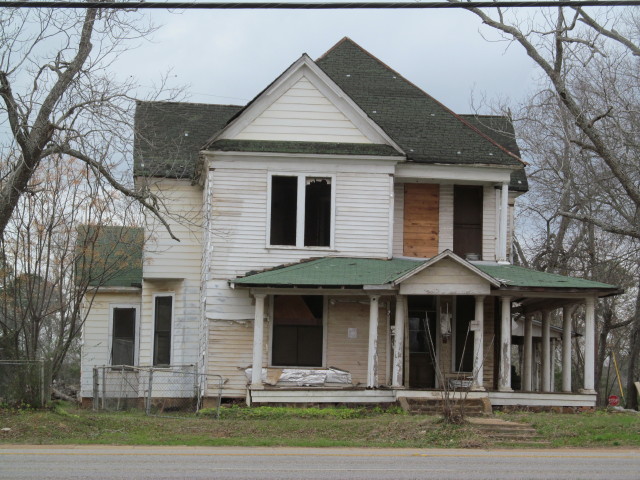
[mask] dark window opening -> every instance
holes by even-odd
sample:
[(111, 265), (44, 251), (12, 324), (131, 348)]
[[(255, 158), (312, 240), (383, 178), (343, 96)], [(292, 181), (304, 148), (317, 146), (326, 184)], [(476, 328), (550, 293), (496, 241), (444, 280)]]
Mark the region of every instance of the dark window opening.
[(456, 296), (456, 303), (455, 328), (455, 371), (466, 372), (473, 372), (473, 341), (474, 333), (469, 330), (470, 321), (474, 320), (475, 312), (475, 298), (471, 296)]
[(298, 181), (297, 177), (285, 176), (273, 176), (271, 188), (271, 210), (270, 245), (296, 245), (296, 226), (297, 204), (297, 185)]
[(171, 336), (172, 310), (173, 296), (155, 296), (154, 343), (154, 348), (153, 365), (170, 365), (171, 359)]
[(272, 347), (272, 366), (322, 367), (323, 339), (323, 296), (274, 296), (274, 313)]
[(331, 222), (331, 186), (330, 179), (324, 178), (306, 178), (305, 201), (305, 229), (304, 246), (330, 246)]
[(113, 308), (113, 329), (112, 342), (111, 365), (134, 365), (136, 312), (136, 308)]
[(482, 258), (482, 224), (483, 202), (483, 186), (468, 186), (454, 185), (454, 228), (453, 249), (454, 253), (464, 258), (474, 258), (478, 260)]

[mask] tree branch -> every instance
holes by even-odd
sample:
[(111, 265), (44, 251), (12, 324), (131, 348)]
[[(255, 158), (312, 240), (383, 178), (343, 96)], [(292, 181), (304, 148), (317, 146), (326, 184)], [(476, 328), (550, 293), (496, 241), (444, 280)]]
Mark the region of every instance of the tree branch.
[(629, 236), (640, 240), (640, 231), (636, 230), (631, 230), (617, 227), (606, 223), (591, 216), (587, 215), (574, 214), (573, 212), (560, 211), (559, 214), (567, 217), (585, 222), (596, 226), (600, 228), (605, 231), (616, 234), (620, 235)]
[(610, 30), (603, 27), (592, 18), (580, 7), (572, 7), (581, 15), (580, 21), (591, 27), (599, 33), (620, 43), (628, 48), (636, 56), (640, 56), (640, 48), (627, 38), (623, 36), (613, 29)]

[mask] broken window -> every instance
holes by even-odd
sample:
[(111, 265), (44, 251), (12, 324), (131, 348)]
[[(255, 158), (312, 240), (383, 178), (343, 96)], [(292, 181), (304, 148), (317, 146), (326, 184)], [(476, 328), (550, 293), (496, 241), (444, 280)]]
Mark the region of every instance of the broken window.
[(307, 367), (322, 367), (323, 339), (323, 296), (274, 296), (274, 313), (272, 337), (272, 366)]
[(113, 320), (111, 362), (112, 365), (134, 365), (135, 359), (135, 341), (136, 319), (136, 308), (121, 308), (117, 307), (113, 309)]
[(173, 296), (155, 296), (154, 325), (154, 346), (153, 365), (170, 365), (171, 359), (171, 333), (173, 302)]
[(331, 178), (323, 177), (287, 176), (275, 175), (271, 177), (270, 222), (269, 244), (286, 246), (327, 247), (331, 245), (332, 202)]

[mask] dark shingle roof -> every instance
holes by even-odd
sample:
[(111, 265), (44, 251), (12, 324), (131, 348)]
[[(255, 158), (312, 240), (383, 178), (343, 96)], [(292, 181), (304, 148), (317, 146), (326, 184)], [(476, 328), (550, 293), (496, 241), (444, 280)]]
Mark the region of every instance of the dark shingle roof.
[(408, 159), (422, 163), (465, 164), (493, 164), (520, 167), (523, 162), (492, 141), (464, 120), (349, 39), (344, 38), (316, 62), (321, 69), (357, 103), (360, 108), (375, 122), (407, 153)]
[[(511, 152), (520, 157), (520, 152), (519, 147), (516, 141), (513, 125), (509, 118), (505, 116), (475, 115), (460, 115), (463, 119), (471, 124), (483, 133), (488, 136)], [(511, 179), (510, 190), (524, 192), (528, 191), (528, 183), (525, 168), (514, 171), (511, 175)]]
[(86, 280), (90, 286), (118, 286), (123, 287), (140, 286), (142, 279), (142, 265), (144, 238), (144, 228), (134, 227), (94, 225), (81, 225), (78, 229), (78, 237), (76, 245), (76, 275), (78, 279), (82, 278), (83, 284)]
[(193, 178), (200, 149), (212, 135), (222, 128), (233, 115), (243, 107), (230, 105), (216, 105), (170, 102), (138, 102), (135, 117), (134, 166), (134, 176), (152, 176), (170, 178)]
[(403, 156), (389, 145), (377, 144), (347, 143), (313, 142), (298, 142), (276, 141), (250, 140), (235, 140), (223, 139), (212, 142), (208, 148), (209, 150), (230, 151), (267, 152), (288, 153), (325, 154), (346, 155), (370, 155)]

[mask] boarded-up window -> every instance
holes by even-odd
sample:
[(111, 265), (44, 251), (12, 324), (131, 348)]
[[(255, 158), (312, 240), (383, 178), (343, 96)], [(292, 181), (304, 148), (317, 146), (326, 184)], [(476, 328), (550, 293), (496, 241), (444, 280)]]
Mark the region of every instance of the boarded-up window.
[(455, 326), (454, 330), (455, 340), (455, 359), (454, 370), (464, 372), (473, 372), (473, 332), (469, 330), (470, 321), (474, 320), (475, 310), (475, 298), (471, 296), (456, 296), (456, 303)]
[(454, 185), (454, 219), (453, 242), (454, 253), (464, 258), (468, 256), (474, 256), (481, 260), (482, 250), (482, 223), (483, 201), (483, 190), (482, 186), (468, 186)]
[(171, 359), (171, 331), (173, 304), (173, 296), (155, 296), (154, 339), (154, 348), (153, 365), (170, 365)]
[(136, 308), (113, 308), (113, 327), (112, 342), (111, 365), (134, 365), (135, 359), (135, 341), (136, 319)]
[(272, 347), (272, 366), (322, 367), (323, 337), (323, 296), (274, 296), (274, 313)]
[(404, 191), (404, 205), (403, 252), (404, 256), (423, 257), (431, 257), (438, 254), (439, 234), (439, 184), (405, 184)]
[(296, 242), (297, 191), (298, 178), (285, 176), (273, 176), (271, 190), (271, 210), (270, 245), (287, 245), (294, 246)]

